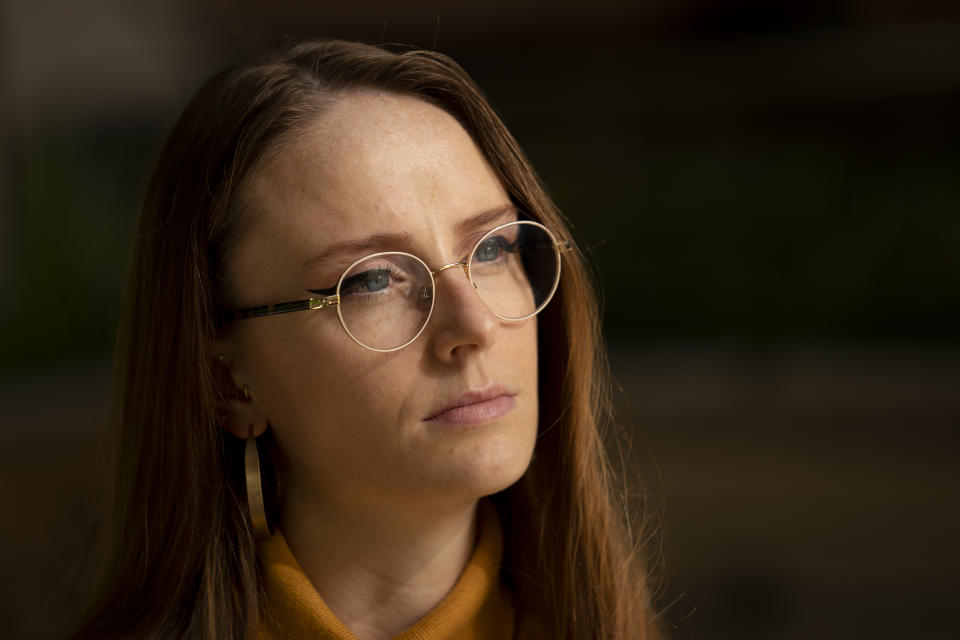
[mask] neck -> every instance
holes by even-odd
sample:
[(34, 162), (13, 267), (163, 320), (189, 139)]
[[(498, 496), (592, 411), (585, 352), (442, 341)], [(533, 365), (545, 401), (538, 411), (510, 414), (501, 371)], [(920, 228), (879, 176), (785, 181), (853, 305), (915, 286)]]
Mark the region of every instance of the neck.
[(473, 551), (476, 533), (476, 500), (438, 510), (397, 510), (341, 504), (320, 504), (308, 496), (288, 495), (285, 500), (281, 525), (291, 550), (310, 581), (330, 609), (359, 639), (370, 640), (392, 637), (412, 625), (436, 606), (453, 587)]

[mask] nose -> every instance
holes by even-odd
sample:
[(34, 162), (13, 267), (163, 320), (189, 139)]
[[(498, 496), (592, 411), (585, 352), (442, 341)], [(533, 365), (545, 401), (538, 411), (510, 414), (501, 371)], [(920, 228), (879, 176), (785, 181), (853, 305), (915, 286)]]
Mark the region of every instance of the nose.
[(443, 362), (451, 362), (469, 353), (484, 351), (495, 341), (500, 322), (488, 308), (476, 292), (472, 283), (466, 275), (466, 266), (461, 264), (444, 265), (435, 272), (436, 299), (432, 317), (429, 324), (433, 325), (431, 337), (432, 348), (436, 357)]

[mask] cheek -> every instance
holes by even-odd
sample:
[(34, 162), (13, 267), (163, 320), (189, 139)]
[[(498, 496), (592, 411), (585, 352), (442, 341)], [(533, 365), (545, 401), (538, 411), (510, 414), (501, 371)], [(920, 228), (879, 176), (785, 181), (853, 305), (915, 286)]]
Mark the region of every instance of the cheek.
[(250, 338), (248, 354), (256, 384), (256, 398), (262, 404), (280, 446), (296, 473), (298, 468), (312, 468), (311, 475), (326, 469), (333, 475), (347, 471), (369, 457), (371, 451), (386, 445), (383, 435), (415, 411), (409, 404), (414, 376), (397, 374), (397, 369), (411, 371), (414, 364), (405, 362), (412, 353), (400, 352), (388, 356), (365, 350), (354, 343), (345, 335), (335, 317), (306, 317), (295, 330), (263, 332)]
[(505, 343), (504, 347), (505, 357), (510, 365), (523, 373), (526, 385), (532, 385), (536, 391), (538, 367), (538, 341), (537, 323), (534, 319), (524, 321), (516, 327), (514, 334)]

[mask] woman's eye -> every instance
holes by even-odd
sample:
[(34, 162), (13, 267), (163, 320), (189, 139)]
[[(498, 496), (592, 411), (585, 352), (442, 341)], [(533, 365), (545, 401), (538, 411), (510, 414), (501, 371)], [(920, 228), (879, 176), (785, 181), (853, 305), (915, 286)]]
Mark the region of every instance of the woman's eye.
[(509, 250), (509, 246), (506, 240), (500, 236), (495, 236), (486, 239), (478, 246), (474, 254), (474, 259), (479, 261), (486, 262), (497, 260), (500, 256), (502, 251)]
[(368, 272), (364, 285), (368, 291), (377, 291), (385, 288), (389, 285), (390, 277), (388, 272), (384, 270), (378, 270), (369, 272)]
[(390, 285), (391, 279), (390, 271), (386, 269), (372, 269), (367, 271), (354, 275), (346, 279), (341, 286), (341, 291), (345, 293), (371, 293), (380, 291), (385, 289)]

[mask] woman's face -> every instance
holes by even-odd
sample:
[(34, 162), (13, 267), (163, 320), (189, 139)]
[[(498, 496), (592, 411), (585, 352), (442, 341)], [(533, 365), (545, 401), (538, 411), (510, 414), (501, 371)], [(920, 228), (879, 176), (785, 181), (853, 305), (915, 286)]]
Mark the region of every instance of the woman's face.
[[(245, 320), (234, 323), (223, 345), (235, 383), (249, 387), (252, 410), (261, 412), (274, 431), (281, 455), (280, 474), (286, 500), (294, 498), (376, 507), (461, 501), (496, 492), (515, 482), (527, 468), (534, 446), (538, 422), (536, 321), (506, 322), (491, 314), (459, 267), (437, 273), (434, 312), (422, 334), (403, 350), (385, 353), (366, 350), (351, 339), (340, 325), (335, 307)], [(227, 263), (229, 297), (240, 307), (311, 297), (307, 290), (333, 288), (344, 269), (359, 258), (380, 251), (405, 251), (420, 257), (430, 268), (464, 259), (478, 239), (492, 227), (516, 219), (509, 197), (465, 130), (447, 112), (414, 97), (361, 91), (342, 98), (254, 174), (242, 194), (248, 225)]]

